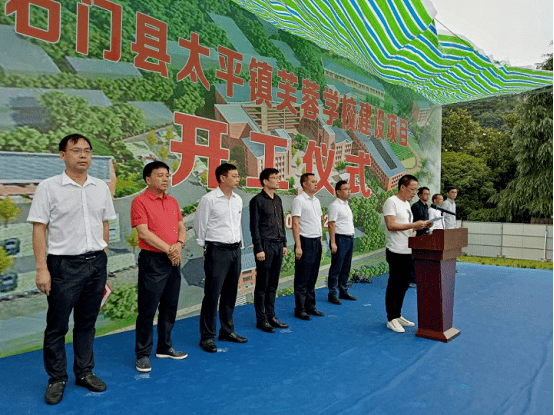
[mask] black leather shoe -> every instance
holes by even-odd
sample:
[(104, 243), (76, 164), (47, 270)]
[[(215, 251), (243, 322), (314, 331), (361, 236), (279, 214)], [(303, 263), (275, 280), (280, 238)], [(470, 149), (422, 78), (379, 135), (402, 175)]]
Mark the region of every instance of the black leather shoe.
[(301, 320), (305, 320), (307, 321), (311, 320), (311, 317), (305, 312), (303, 311), (299, 313), (295, 312), (295, 317), (301, 319)]
[(102, 392), (106, 390), (106, 386), (104, 382), (94, 374), (91, 372), (89, 372), (82, 377), (75, 380), (75, 385), (84, 387), (93, 392)]
[(332, 296), (328, 296), (328, 302), (333, 303), (331, 304), (341, 305), (342, 303), (336, 295), (330, 295)]
[(51, 405), (58, 404), (62, 400), (64, 391), (67, 382), (62, 381), (58, 381), (48, 385), (44, 398), (46, 403)]
[(277, 317), (273, 317), (268, 320), (268, 321), (270, 325), (276, 328), (288, 328), (289, 326), (288, 324), (280, 322), (278, 318)]
[(257, 328), (265, 332), (270, 333), (274, 333), (275, 331), (275, 329), (267, 322), (269, 321), (264, 321), (262, 322), (258, 322), (256, 325)]
[(357, 299), (358, 298), (348, 293), (344, 293), (339, 296), (340, 299), (350, 300), (352, 301), (356, 301)]
[(248, 339), (233, 332), (234, 333), (226, 334), (220, 333), (218, 339), (219, 340), (223, 341), (227, 341), (237, 343), (245, 343), (249, 340)]
[(216, 353), (217, 351), (217, 346), (216, 346), (213, 338), (208, 338), (206, 339), (201, 339), (199, 344), (202, 349), (207, 352), (212, 353)]
[(325, 315), (326, 314), (320, 311), (315, 308), (312, 309), (308, 310), (307, 309), (307, 314), (310, 314), (316, 316), (320, 316), (320, 317)]

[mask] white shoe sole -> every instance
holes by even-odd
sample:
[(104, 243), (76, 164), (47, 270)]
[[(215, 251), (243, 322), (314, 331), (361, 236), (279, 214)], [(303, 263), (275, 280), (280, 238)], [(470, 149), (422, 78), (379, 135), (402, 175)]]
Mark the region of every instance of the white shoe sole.
[(415, 325), (416, 324), (412, 322), (405, 319), (399, 318), (398, 317), (397, 321), (401, 326), (410, 327), (414, 327)]
[(169, 358), (175, 360), (182, 360), (187, 358), (188, 356), (188, 354), (184, 354), (183, 356), (177, 357), (165, 354), (157, 354), (156, 352), (156, 357), (159, 358)]
[(393, 331), (399, 333), (403, 333), (406, 331), (401, 327), (400, 326), (400, 330), (395, 329), (391, 322), (387, 322), (387, 328), (388, 328)]

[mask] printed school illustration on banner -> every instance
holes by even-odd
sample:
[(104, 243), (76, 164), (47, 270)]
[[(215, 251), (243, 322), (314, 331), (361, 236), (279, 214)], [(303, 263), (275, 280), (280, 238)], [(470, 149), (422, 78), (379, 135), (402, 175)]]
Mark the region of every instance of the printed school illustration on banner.
[[(322, 268), (330, 263), (326, 209), (335, 198), (335, 183), (346, 179), (351, 186), (355, 231), (353, 271), (365, 276), (385, 273), (383, 203), (397, 188), (398, 179), (405, 174), (415, 175), (423, 186), (439, 189), (441, 108), (409, 89), (380, 80), (353, 62), (269, 24), (230, 0), (120, 1), (97, 0), (0, 0), (0, 234), (0, 320), (5, 328), (0, 333), (0, 357), (41, 347), (47, 303), (35, 285), (36, 270), (32, 247), (32, 224), (25, 222), (37, 184), (65, 169), (56, 146), (65, 135), (78, 132), (90, 139), (94, 150), (89, 174), (106, 182), (114, 199), (117, 218), (111, 221), (108, 257), (109, 285), (113, 291), (102, 309), (96, 328), (99, 335), (135, 325), (138, 239), (130, 224), (131, 200), (147, 186), (142, 179), (143, 165), (153, 160), (162, 160), (172, 168), (170, 195), (178, 200), (188, 232), (181, 267), (182, 281), (178, 317), (198, 313), (203, 293), (203, 249), (195, 243), (193, 223), (199, 199), (216, 186), (215, 168), (226, 160), (237, 166), (241, 177), (238, 192), (246, 208), (242, 211), (243, 247), (237, 304), (251, 301), (256, 276), (254, 253), (249, 228), (248, 201), (260, 191), (259, 174), (266, 167), (275, 167), (282, 175), (279, 194), (283, 202), (287, 240), (293, 245), (291, 207), (303, 173), (312, 172), (317, 176), (317, 196), (323, 208), (324, 244)], [(283, 261), (280, 283), (290, 287), (294, 270), (294, 249), (290, 249)]]

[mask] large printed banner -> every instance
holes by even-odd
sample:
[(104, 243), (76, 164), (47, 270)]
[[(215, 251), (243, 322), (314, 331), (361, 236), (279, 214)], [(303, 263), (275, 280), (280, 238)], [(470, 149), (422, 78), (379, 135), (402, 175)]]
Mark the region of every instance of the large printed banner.
[[(318, 195), (324, 208), (333, 200), (336, 181), (348, 180), (355, 195), (351, 201), (356, 223), (356, 256), (384, 248), (384, 232), (380, 210), (385, 199), (394, 193), (400, 176), (411, 173), (434, 192), (439, 190), (441, 109), (412, 91), (377, 79), (349, 60), (274, 27), (228, 0), (122, 1), (94, 0), (0, 0), (0, 173), (0, 215), (5, 222), (0, 231), (0, 321), (9, 329), (0, 331), (0, 357), (39, 346), (42, 328), (20, 327), (20, 317), (44, 317), (46, 306), (45, 297), (36, 291), (31, 226), (25, 221), (36, 185), (46, 178), (62, 172), (64, 167), (56, 151), (62, 137), (75, 131), (84, 134), (93, 144), (93, 160), (89, 173), (107, 182), (114, 196), (118, 218), (110, 223), (109, 280), (113, 293), (102, 310), (98, 332), (105, 333), (133, 324), (135, 305), (127, 293), (136, 291), (137, 236), (130, 226), (129, 210), (132, 198), (144, 189), (142, 167), (154, 159), (164, 160), (172, 169), (172, 194), (181, 204), (188, 232), (182, 269), (184, 283), (180, 295), (181, 316), (195, 312), (201, 303), (203, 283), (202, 249), (196, 245), (192, 225), (196, 205), (203, 194), (216, 187), (215, 168), (225, 160), (237, 165), (242, 178), (238, 192), (244, 201), (242, 271), (239, 287), (239, 301), (249, 301), (255, 280), (255, 265), (249, 229), (248, 202), (261, 188), (258, 177), (263, 168), (274, 167), (282, 172), (281, 195), (287, 211), (300, 186), (299, 179), (304, 172), (313, 172), (318, 178)], [(357, 265), (376, 274), (386, 272), (378, 256)], [(284, 284), (292, 278), (294, 258), (285, 258), (281, 279)], [(290, 213), (286, 219), (289, 246), (293, 243)], [(322, 266), (329, 264), (329, 253), (322, 260)]]

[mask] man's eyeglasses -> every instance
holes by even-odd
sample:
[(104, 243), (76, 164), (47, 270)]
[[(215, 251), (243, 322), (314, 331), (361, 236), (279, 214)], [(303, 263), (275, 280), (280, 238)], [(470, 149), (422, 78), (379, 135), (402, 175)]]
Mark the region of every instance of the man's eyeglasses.
[(92, 154), (92, 150), (90, 149), (71, 148), (69, 151), (73, 154), (75, 155), (79, 155), (83, 154), (87, 155), (87, 156)]

